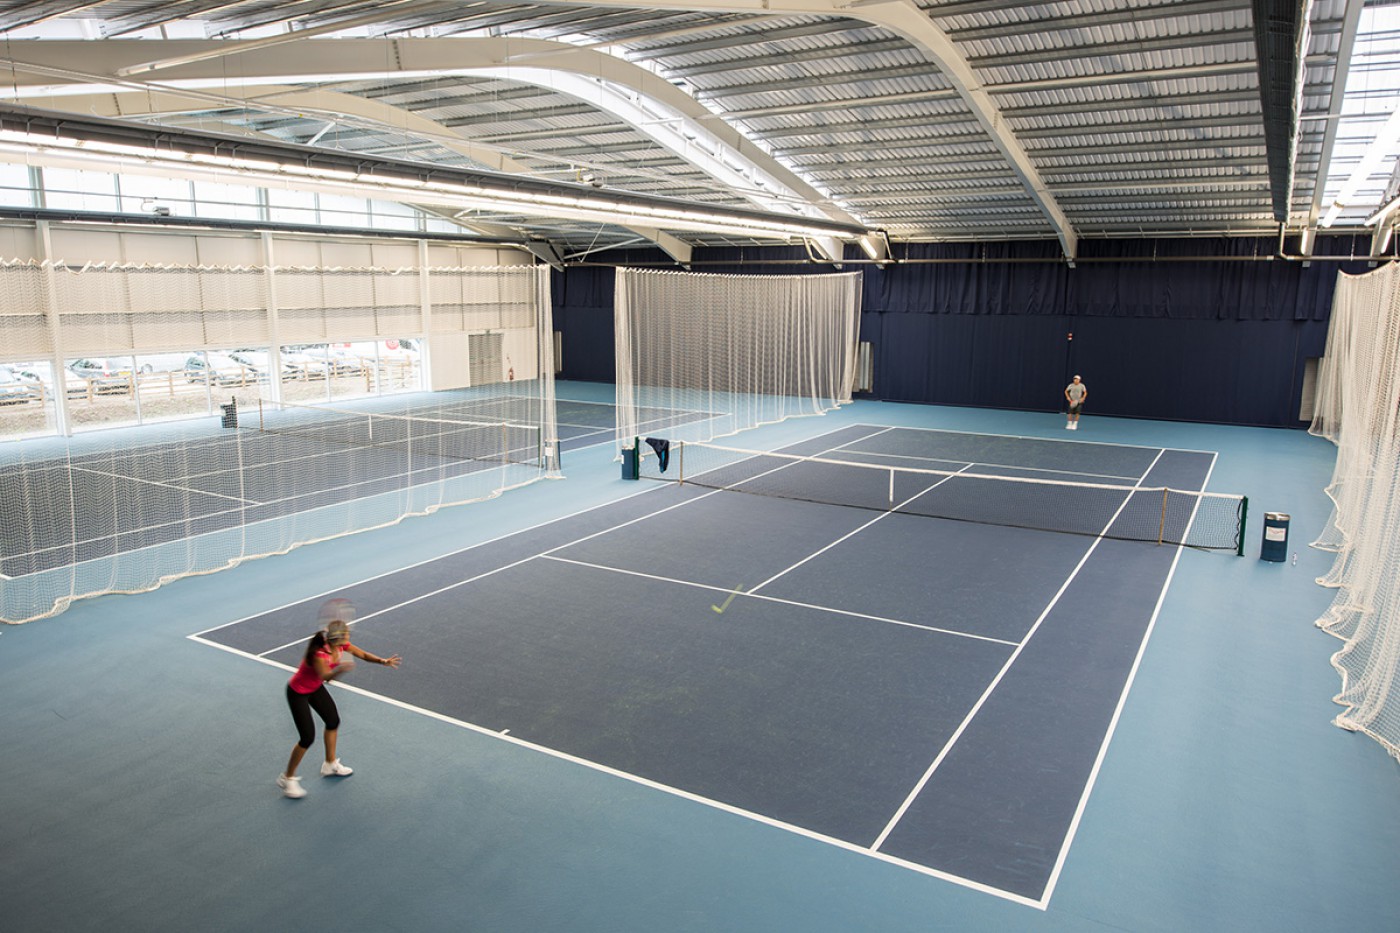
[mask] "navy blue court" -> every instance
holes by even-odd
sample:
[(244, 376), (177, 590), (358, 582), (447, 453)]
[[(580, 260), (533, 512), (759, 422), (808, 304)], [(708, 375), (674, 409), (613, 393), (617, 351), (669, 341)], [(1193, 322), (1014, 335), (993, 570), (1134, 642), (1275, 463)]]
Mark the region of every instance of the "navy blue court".
[[(355, 672), (355, 689), (916, 870), (1032, 904), (1046, 904), (1176, 560), (1175, 547), (663, 484), (635, 496), (340, 590), (359, 610), (355, 639), (411, 658), (412, 677), (379, 668)], [(1039, 476), (1116, 485), (1204, 489), (1215, 459), (1212, 453), (852, 424), (784, 449), (792, 453), (987, 475)], [(197, 634), (196, 639), (289, 667), (298, 662), (319, 597)]]

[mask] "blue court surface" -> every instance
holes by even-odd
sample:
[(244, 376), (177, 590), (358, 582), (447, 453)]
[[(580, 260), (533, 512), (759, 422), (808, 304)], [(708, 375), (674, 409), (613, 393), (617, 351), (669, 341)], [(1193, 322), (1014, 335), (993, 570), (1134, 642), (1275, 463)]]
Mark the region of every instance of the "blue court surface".
[[(336, 591), (357, 605), (356, 642), (389, 646), (412, 661), (413, 677), (361, 667), (352, 688), (634, 781), (1022, 903), (1047, 905), (1177, 561), (1178, 547), (765, 496), (667, 483), (650, 485), (645, 492)], [(1038, 477), (1118, 486), (1120, 505), (1140, 486), (1204, 490), (1216, 458), (1205, 452), (851, 424), (784, 449), (789, 453), (987, 476)], [(196, 640), (291, 669), (299, 660), (320, 596), (190, 636)], [(900, 500), (947, 493), (932, 482), (925, 492), (901, 490)], [(1111, 527), (1117, 506), (1089, 521), (1095, 530)]]

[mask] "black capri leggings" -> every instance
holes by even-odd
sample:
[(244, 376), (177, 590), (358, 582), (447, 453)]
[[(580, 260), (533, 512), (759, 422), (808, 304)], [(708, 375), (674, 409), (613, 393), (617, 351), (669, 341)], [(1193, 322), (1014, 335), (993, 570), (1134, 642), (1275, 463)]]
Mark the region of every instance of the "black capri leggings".
[(313, 708), (322, 720), (327, 731), (336, 731), (341, 723), (335, 703), (324, 683), (315, 691), (309, 694), (298, 693), (288, 684), (286, 688), (287, 699), (299, 736), (298, 745), (304, 749), (309, 749), (315, 740), (315, 728), (311, 712)]

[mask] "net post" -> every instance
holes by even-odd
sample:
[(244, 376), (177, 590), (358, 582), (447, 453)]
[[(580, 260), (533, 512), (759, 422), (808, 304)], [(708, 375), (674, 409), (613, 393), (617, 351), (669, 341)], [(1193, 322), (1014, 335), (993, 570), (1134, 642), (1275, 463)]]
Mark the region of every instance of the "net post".
[(263, 400), (261, 396), (259, 396), (258, 401), (259, 427), (260, 433), (265, 431)]
[(1240, 519), (1237, 531), (1237, 543), (1236, 556), (1244, 557), (1248, 507), (1248, 496), (1241, 496), (1241, 502)]
[(684, 454), (686, 443), (683, 441), (678, 442), (678, 481), (683, 484), (685, 480), (684, 461)]
[(1165, 534), (1165, 523), (1168, 507), (1169, 488), (1163, 486), (1163, 493), (1160, 518), (1159, 521), (1159, 533), (1157, 543), (1160, 546), (1163, 542)]

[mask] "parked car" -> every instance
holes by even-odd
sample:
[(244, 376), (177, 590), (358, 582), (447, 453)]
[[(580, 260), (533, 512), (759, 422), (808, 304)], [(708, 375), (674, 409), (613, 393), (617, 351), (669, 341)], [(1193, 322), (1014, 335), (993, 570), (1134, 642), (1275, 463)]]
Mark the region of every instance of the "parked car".
[(70, 362), (67, 367), (71, 375), (82, 381), (75, 386), (73, 379), (68, 379), (68, 391), (70, 395), (85, 394), (129, 394), (133, 387), (133, 377), (130, 359), (80, 358)]
[(0, 365), (0, 405), (19, 404), (31, 401), (41, 401), (45, 395), (43, 383), (39, 376), (31, 371), (7, 365)]
[[(258, 373), (260, 377), (265, 373), (270, 373), (272, 368), (270, 352), (262, 350), (232, 350), (229, 354), (233, 359)], [(303, 378), (305, 374), (302, 368), (289, 359), (281, 358), (281, 377), (283, 381)]]
[(334, 376), (354, 375), (362, 372), (363, 367), (360, 359), (344, 348), (338, 348), (325, 345), (305, 345), (283, 349), (283, 360), (289, 359), (303, 367), (310, 378), (321, 378), (327, 375)]
[(136, 365), (138, 373), (149, 374), (160, 372), (178, 372), (185, 368), (188, 357), (187, 353), (157, 353), (137, 356)]
[(187, 382), (208, 385), (213, 384), (225, 386), (256, 383), (260, 377), (259, 371), (235, 359), (231, 355), (212, 351), (191, 355), (186, 361), (184, 369)]

